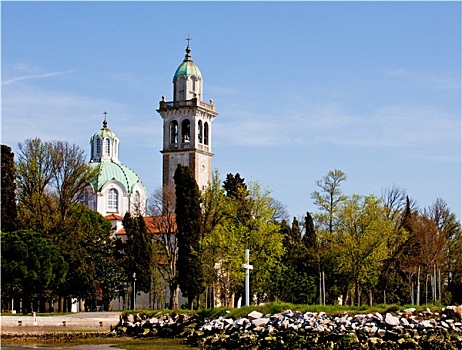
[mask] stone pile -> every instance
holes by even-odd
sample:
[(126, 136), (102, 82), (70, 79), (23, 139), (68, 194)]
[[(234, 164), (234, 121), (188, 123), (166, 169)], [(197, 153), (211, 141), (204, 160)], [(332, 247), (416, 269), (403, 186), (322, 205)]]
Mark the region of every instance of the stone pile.
[(330, 316), (323, 312), (294, 312), (290, 310), (271, 315), (264, 315), (257, 311), (250, 312), (246, 317), (235, 319), (220, 317), (210, 320), (202, 319), (198, 316), (177, 315), (173, 317), (165, 315), (158, 318), (142, 319), (138, 316), (130, 320), (126, 320), (117, 328), (126, 327), (124, 333), (137, 336), (170, 336), (187, 337), (187, 342), (191, 345), (206, 349), (366, 349), (462, 349), (462, 307), (449, 306), (438, 313), (432, 314), (429, 309), (419, 312), (412, 308), (392, 314), (388, 313), (358, 314), (353, 316), (346, 314)]

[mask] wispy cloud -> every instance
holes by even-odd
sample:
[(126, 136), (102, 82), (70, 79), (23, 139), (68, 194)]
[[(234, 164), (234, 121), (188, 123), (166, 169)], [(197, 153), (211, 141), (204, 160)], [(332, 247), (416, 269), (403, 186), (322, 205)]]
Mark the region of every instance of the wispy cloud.
[(45, 78), (62, 75), (69, 74), (75, 72), (72, 70), (67, 70), (65, 71), (52, 72), (37, 74), (33, 74), (23, 75), (12, 78), (7, 79), (2, 81), (2, 86), (6, 86), (15, 83), (28, 80)]
[(431, 106), (419, 106), (393, 105), (378, 107), (369, 115), (351, 114), (336, 105), (326, 105), (300, 111), (293, 111), (284, 115), (260, 114), (253, 114), (246, 112), (234, 112), (232, 120), (222, 120), (215, 125), (216, 141), (224, 145), (236, 145), (249, 146), (253, 145), (268, 146), (293, 146), (323, 144), (330, 144), (346, 146), (398, 148), (407, 147), (430, 147), (441, 144), (460, 142), (460, 117)]
[(423, 86), (436, 88), (447, 89), (460, 90), (461, 86), (460, 75), (458, 76), (449, 75), (443, 72), (433, 71), (435, 72), (422, 72), (414, 71), (409, 69), (401, 68), (395, 68), (391, 69), (385, 69), (383, 72), (385, 77), (406, 80), (414, 83), (419, 86)]

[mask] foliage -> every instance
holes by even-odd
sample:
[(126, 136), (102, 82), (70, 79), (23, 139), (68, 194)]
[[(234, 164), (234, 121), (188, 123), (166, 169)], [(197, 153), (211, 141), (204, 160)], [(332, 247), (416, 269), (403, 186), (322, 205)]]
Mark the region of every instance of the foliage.
[(142, 215), (132, 216), (127, 212), (124, 217), (123, 224), (127, 235), (127, 239), (124, 246), (124, 250), (127, 258), (126, 265), (125, 274), (129, 276), (136, 276), (136, 289), (142, 291), (149, 292), (151, 288), (151, 282), (153, 259), (154, 258), (151, 238), (148, 234), (146, 224)]
[(311, 196), (314, 201), (314, 203), (320, 211), (316, 216), (317, 223), (323, 227), (321, 228), (327, 229), (329, 233), (333, 232), (336, 225), (336, 217), (337, 211), (340, 205), (346, 198), (340, 189), (340, 184), (347, 179), (346, 174), (340, 170), (336, 169), (328, 172), (329, 173), (320, 180), (316, 181), (316, 185), (322, 190), (321, 192), (317, 191), (313, 192)]
[(154, 232), (152, 233), (153, 247), (155, 254), (154, 265), (162, 278), (168, 285), (170, 293), (169, 307), (173, 310), (178, 309), (178, 296), (179, 290), (178, 285), (177, 262), (178, 258), (177, 229), (175, 211), (176, 204), (175, 189), (173, 186), (166, 186), (154, 192), (149, 201), (148, 209), (151, 216), (151, 228)]
[(86, 164), (84, 151), (77, 146), (63, 141), (43, 142), (38, 138), (26, 140), (23, 144), (19, 144), (19, 152), (17, 162), (17, 188), (19, 216), (21, 220), (22, 227), (40, 232), (56, 241), (60, 238), (58, 234), (73, 228), (80, 218), (75, 215), (72, 205), (78, 202), (85, 188), (92, 179), (97, 176), (98, 169), (92, 169)]
[(176, 187), (176, 218), (178, 233), (178, 280), (182, 293), (187, 297), (190, 308), (192, 308), (194, 299), (199, 297), (204, 288), (204, 278), (202, 269), (200, 244), (201, 238), (201, 220), (200, 193), (197, 184), (190, 168), (186, 166), (179, 165), (175, 172), (174, 179)]
[(14, 163), (14, 155), (10, 147), (5, 145), (1, 145), (1, 226), (3, 232), (14, 232), (18, 227), (18, 223), (16, 199), (16, 185), (15, 183), (16, 171)]
[(339, 210), (339, 223), (336, 229), (335, 246), (338, 253), (338, 258), (337, 263), (344, 275), (350, 280), (354, 287), (354, 291), (359, 305), (361, 304), (361, 294), (367, 291), (377, 284), (381, 264), (389, 255), (389, 250), (387, 244), (393, 232), (393, 228), (390, 222), (385, 216), (385, 212), (380, 200), (372, 195), (366, 196), (353, 195), (345, 201)]
[(66, 282), (63, 287), (64, 295), (69, 295), (86, 300), (90, 308), (94, 308), (96, 304), (96, 299), (95, 290), (102, 288), (104, 305), (107, 306), (110, 300), (118, 295), (118, 291), (124, 281), (124, 277), (121, 273), (119, 265), (115, 254), (116, 248), (115, 241), (111, 235), (111, 223), (100, 214), (80, 204), (76, 204), (72, 207), (74, 212), (80, 219), (74, 231), (64, 240), (60, 241), (60, 248), (70, 267)]
[(26, 302), (38, 297), (46, 297), (58, 295), (58, 288), (65, 279), (68, 269), (68, 265), (58, 249), (51, 240), (44, 238), (39, 234), (29, 231), (18, 231), (7, 233), (1, 233), (1, 263), (2, 277), (1, 281), (2, 289), (2, 298), (7, 297), (23, 297), (23, 312), (28, 314), (30, 305)]

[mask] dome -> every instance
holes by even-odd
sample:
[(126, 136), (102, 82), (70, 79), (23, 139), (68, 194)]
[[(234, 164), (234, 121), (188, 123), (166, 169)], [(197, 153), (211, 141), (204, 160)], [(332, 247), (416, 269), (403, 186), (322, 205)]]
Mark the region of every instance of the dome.
[(129, 194), (133, 193), (134, 186), (138, 183), (144, 188), (144, 186), (136, 173), (128, 167), (120, 163), (108, 162), (89, 162), (90, 167), (95, 168), (99, 167), (99, 174), (97, 178), (92, 182), (92, 186), (95, 192), (100, 192), (103, 186), (108, 182), (114, 180), (118, 181), (123, 184)]
[(177, 79), (181, 76), (186, 77), (194, 75), (198, 78), (202, 79), (202, 77), (201, 73), (199, 69), (194, 63), (190, 55), (190, 50), (191, 52), (189, 45), (186, 49), (186, 53), (185, 57), (183, 61), (177, 69), (174, 75), (173, 81)]
[(105, 119), (103, 123), (103, 128), (96, 132), (91, 139), (93, 139), (98, 136), (102, 139), (109, 137), (112, 141), (113, 140), (116, 138), (116, 134), (109, 129), (107, 127), (107, 122)]

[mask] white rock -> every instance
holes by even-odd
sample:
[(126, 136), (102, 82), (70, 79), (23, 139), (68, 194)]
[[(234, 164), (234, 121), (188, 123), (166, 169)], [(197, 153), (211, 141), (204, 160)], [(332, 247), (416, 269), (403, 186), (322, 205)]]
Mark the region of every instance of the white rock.
[(251, 320), (253, 320), (257, 319), (262, 318), (263, 314), (257, 311), (253, 311), (248, 314), (248, 318)]
[(269, 322), (269, 318), (257, 318), (259, 319), (255, 319), (251, 321), (252, 323), (253, 324), (258, 327), (265, 325)]
[(385, 322), (387, 325), (394, 326), (398, 326), (399, 324), (399, 319), (397, 317), (393, 316), (389, 313), (387, 313), (385, 318)]

